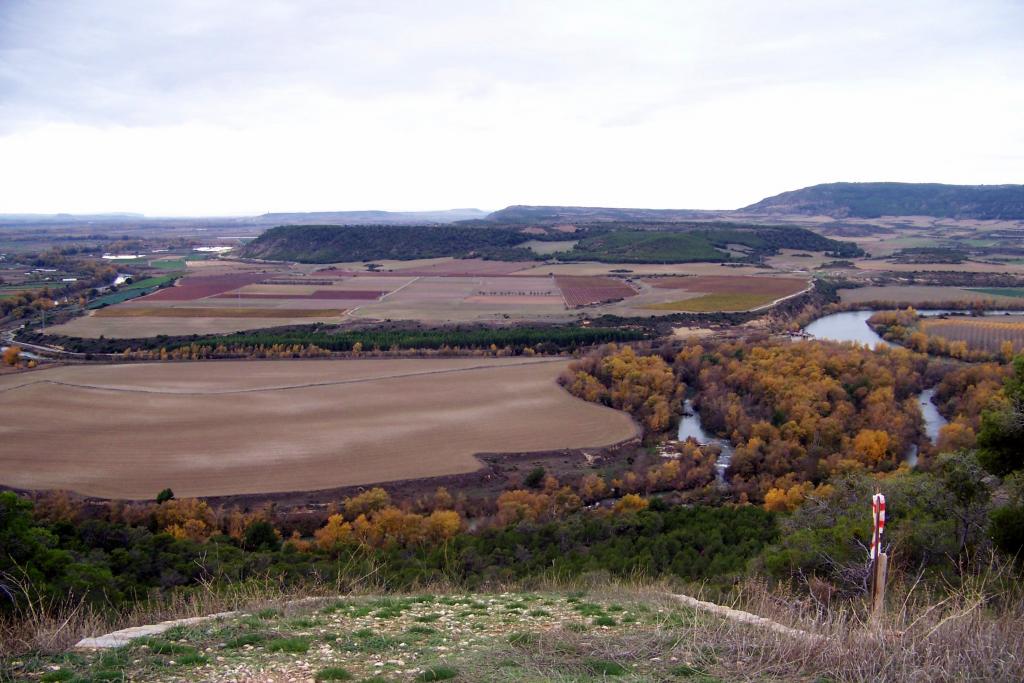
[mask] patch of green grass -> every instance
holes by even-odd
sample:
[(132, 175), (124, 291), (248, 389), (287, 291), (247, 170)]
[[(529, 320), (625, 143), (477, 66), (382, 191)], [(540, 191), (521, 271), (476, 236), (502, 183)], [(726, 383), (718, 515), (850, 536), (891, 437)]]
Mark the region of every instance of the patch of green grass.
[(409, 634), (426, 635), (437, 633), (436, 629), (426, 626), (419, 625), (415, 625), (410, 627), (407, 631)]
[(347, 681), (353, 678), (352, 674), (348, 670), (341, 667), (328, 667), (318, 671), (315, 675), (314, 680), (318, 682), (323, 681)]
[(343, 600), (335, 600), (321, 608), (320, 613), (325, 614), (332, 614), (341, 611), (347, 611), (353, 608), (351, 604)]
[(354, 608), (350, 611), (350, 616), (356, 618), (363, 617), (368, 615), (372, 612), (372, 608), (368, 606), (362, 606)]
[(310, 645), (309, 639), (304, 637), (287, 637), (285, 638), (278, 638), (267, 641), (266, 646), (269, 651), (274, 652), (282, 652), (294, 654), (304, 654), (308, 652)]
[(367, 629), (362, 629), (354, 635), (355, 639), (336, 644), (338, 648), (348, 651), (365, 652), (381, 652), (395, 647), (401, 640), (393, 637), (377, 634)]
[(95, 662), (95, 665), (100, 668), (112, 668), (125, 666), (129, 661), (128, 653), (123, 648), (111, 651), (103, 652)]
[(643, 306), (648, 310), (691, 312), (703, 313), (712, 312), (733, 312), (744, 311), (767, 305), (779, 297), (773, 294), (755, 293), (712, 293), (684, 300)]
[(262, 643), (267, 638), (263, 634), (257, 633), (248, 633), (231, 638), (225, 643), (225, 647), (231, 649), (236, 649), (241, 648), (247, 645), (252, 646), (256, 646)]
[(579, 603), (574, 605), (573, 609), (583, 616), (598, 616), (604, 614), (604, 608), (598, 604), (592, 603)]
[(508, 642), (512, 645), (518, 647), (528, 647), (536, 645), (539, 641), (538, 635), (530, 632), (517, 632), (511, 634), (508, 638)]
[(415, 617), (415, 622), (426, 623), (430, 623), (438, 621), (442, 615), (436, 613), (427, 614)]
[(427, 682), (449, 680), (455, 678), (458, 674), (458, 670), (453, 667), (442, 665), (437, 665), (427, 668), (418, 675), (415, 680), (420, 681)]
[(255, 613), (255, 617), (262, 619), (267, 620), (275, 618), (281, 616), (281, 611), (275, 608), (266, 608)]
[(148, 647), (152, 653), (162, 655), (178, 655), (193, 654), (197, 652), (196, 648), (192, 646), (177, 643), (160, 638), (142, 638), (135, 641), (135, 645)]
[(59, 669), (54, 671), (48, 671), (41, 676), (39, 680), (45, 683), (56, 683), (70, 680), (74, 677), (74, 673), (72, 671), (65, 669)]
[(123, 671), (107, 669), (103, 669), (92, 672), (87, 680), (98, 682), (118, 682), (127, 680), (127, 678)]
[(373, 615), (382, 619), (392, 619), (400, 617), (405, 610), (401, 607), (386, 607), (379, 610)]
[(528, 615), (532, 617), (548, 617), (552, 615), (546, 610), (542, 609), (535, 609), (528, 612)]
[(607, 615), (603, 615), (594, 618), (591, 623), (596, 626), (616, 626), (617, 624), (615, 619)]
[(669, 670), (670, 675), (677, 677), (687, 677), (704, 676), (705, 672), (699, 668), (691, 665), (684, 664), (676, 666)]
[(587, 625), (581, 622), (569, 622), (564, 625), (564, 627), (566, 630), (578, 633), (582, 633), (587, 631), (588, 629)]
[(614, 661), (598, 659), (589, 659), (585, 661), (586, 668), (591, 672), (598, 675), (607, 676), (619, 676), (627, 673), (627, 669)]
[(182, 666), (196, 666), (206, 664), (209, 662), (207, 655), (196, 652), (194, 653), (187, 653), (175, 659), (175, 664)]
[(292, 619), (287, 624), (289, 628), (296, 628), (300, 629), (305, 628), (313, 628), (317, 623), (316, 621), (307, 617), (302, 617), (300, 618)]

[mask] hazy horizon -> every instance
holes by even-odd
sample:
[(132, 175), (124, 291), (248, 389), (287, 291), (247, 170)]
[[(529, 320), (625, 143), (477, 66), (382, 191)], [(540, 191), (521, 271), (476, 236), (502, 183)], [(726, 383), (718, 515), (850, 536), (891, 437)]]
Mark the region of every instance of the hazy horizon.
[(1019, 184), (1024, 163), (1024, 82), (1023, 5), (1005, 0), (861, 3), (796, 1), (765, 4), (705, 1), (686, 3), (521, 2), (497, 5), (449, 1), (424, 5), (406, 2), (225, 2), (215, 5), (189, 0), (146, 6), (127, 0), (103, 0), (73, 5), (52, 0), (10, 0), (0, 10), (0, 213), (142, 213), (151, 217), (223, 217), (295, 212), (365, 210), (408, 211), (471, 207), (490, 212), (512, 204), (720, 210), (740, 208), (777, 193), (826, 182), (890, 181), (971, 184)]

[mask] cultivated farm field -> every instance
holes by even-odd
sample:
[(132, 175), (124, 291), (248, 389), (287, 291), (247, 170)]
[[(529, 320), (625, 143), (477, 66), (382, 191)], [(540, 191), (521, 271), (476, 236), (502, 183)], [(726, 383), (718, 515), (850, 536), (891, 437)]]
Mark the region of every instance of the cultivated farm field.
[(67, 489), (93, 496), (148, 499), (167, 486), (180, 496), (204, 496), (312, 490), (470, 472), (481, 467), (474, 453), (519, 452), (606, 446), (635, 436), (636, 426), (625, 413), (576, 399), (557, 385), (556, 380), (569, 360), (463, 358), (321, 361), (250, 361), (72, 366), (0, 377), (0, 407), (7, 417), (0, 431), (0, 484), (31, 489)]
[(776, 300), (797, 294), (807, 288), (808, 282), (803, 278), (780, 277), (752, 277), (697, 276), (693, 277), (673, 277), (651, 278), (646, 282), (656, 289), (689, 292), (688, 297), (647, 305), (649, 310), (701, 312), (749, 310), (769, 305)]
[(964, 317), (957, 317), (946, 319), (923, 319), (920, 324), (923, 331), (930, 336), (942, 337), (951, 342), (961, 341), (966, 342), (969, 349), (986, 351), (996, 353), (1000, 351), (1003, 344), (1008, 341), (1013, 344), (1013, 349), (1017, 351), (1024, 349), (1024, 316), (1019, 315), (1011, 316), (988, 316), (980, 318)]
[[(551, 265), (549, 273), (534, 264), (466, 259), (435, 259), (404, 263), (327, 265), (319, 268), (295, 263), (256, 264), (226, 260), (189, 261), (187, 274), (172, 285), (130, 300), (108, 299), (87, 314), (51, 328), (54, 333), (80, 338), (136, 338), (160, 335), (212, 334), (317, 322), (329, 324), (415, 321), (427, 324), (546, 322), (565, 323), (586, 315), (646, 316), (684, 311), (712, 312), (758, 308), (807, 287), (805, 278), (753, 275), (750, 268), (727, 268), (710, 264), (691, 264), (688, 271), (671, 265), (652, 270), (641, 264), (618, 268), (606, 263), (592, 273), (587, 263)], [(122, 297), (120, 291), (107, 297)]]
[(888, 285), (886, 286), (870, 286), (851, 289), (842, 289), (838, 292), (843, 303), (855, 303), (888, 302), (919, 307), (950, 302), (972, 303), (976, 302), (1014, 304), (1021, 304), (1021, 299), (1008, 295), (1001, 294), (998, 289), (983, 290), (952, 286), (904, 285)]

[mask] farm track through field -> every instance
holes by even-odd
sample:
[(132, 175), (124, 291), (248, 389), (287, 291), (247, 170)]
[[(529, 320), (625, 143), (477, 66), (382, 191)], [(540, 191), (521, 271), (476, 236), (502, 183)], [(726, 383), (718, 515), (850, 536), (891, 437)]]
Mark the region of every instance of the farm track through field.
[(180, 396), (211, 396), (270, 392), (364, 383), (378, 382), (387, 380), (436, 375), (443, 375), (501, 367), (513, 367), (565, 361), (563, 356), (549, 359), (534, 360), (499, 365), (487, 364), (441, 370), (433, 370), (378, 376), (288, 385), (217, 391), (164, 391), (151, 389), (118, 387), (76, 383), (59, 380), (41, 379), (10, 387), (0, 388), (0, 394), (36, 385), (46, 384), (86, 390), (107, 391), (136, 394), (150, 394)]

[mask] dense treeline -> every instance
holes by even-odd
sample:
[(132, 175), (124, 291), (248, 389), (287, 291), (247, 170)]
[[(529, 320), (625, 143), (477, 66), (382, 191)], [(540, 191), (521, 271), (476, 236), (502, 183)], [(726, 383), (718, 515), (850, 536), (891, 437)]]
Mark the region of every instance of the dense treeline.
[[(953, 584), (978, 568), (972, 566), (993, 547), (1024, 563), (1024, 433), (1024, 355), (997, 372), (994, 366), (962, 368), (940, 386), (940, 402), (948, 410), (952, 404), (957, 412), (954, 429), (959, 438), (943, 433), (937, 454), (925, 472), (910, 473), (902, 469), (887, 475), (868, 476), (856, 473), (833, 477), (827, 486), (810, 494), (791, 517), (784, 519), (780, 545), (766, 555), (766, 564), (778, 575), (806, 574), (823, 577), (845, 589), (862, 591), (866, 588), (867, 568), (862, 558), (870, 533), (870, 519), (864, 513), (864, 503), (875, 490), (882, 490), (887, 496), (887, 533), (897, 571), (916, 572), (927, 570), (939, 573), (944, 581)], [(954, 395), (965, 388), (967, 396)], [(1001, 375), (1003, 379), (993, 386), (995, 378)], [(969, 439), (961, 430), (970, 430)]]
[(114, 607), (158, 592), (212, 582), (238, 582), (273, 575), (281, 584), (300, 583), (314, 577), (329, 581), (352, 579), (372, 573), (384, 584), (396, 590), (447, 578), (472, 587), (493, 580), (556, 574), (564, 578), (599, 569), (623, 577), (641, 571), (654, 575), (671, 574), (685, 578), (724, 581), (742, 572), (748, 562), (777, 537), (774, 516), (756, 508), (719, 508), (647, 506), (572, 512), (546, 521), (515, 519), (507, 526), (490, 526), (477, 533), (462, 532), (456, 512), (440, 510), (426, 516), (400, 510), (379, 499), (352, 500), (309, 540), (296, 535), (283, 542), (275, 527), (258, 514), (236, 518), (238, 533), (198, 537), (166, 525), (184, 509), (193, 516), (211, 513), (198, 501), (166, 501), (141, 519), (43, 519), (50, 511), (33, 510), (32, 503), (9, 493), (0, 493), (0, 615), (26, 607), (18, 587), (27, 587), (43, 600), (81, 599)]
[(541, 327), (499, 327), (406, 328), (333, 329), (310, 325), (243, 332), (219, 336), (201, 337), (196, 335), (170, 337), (164, 336), (136, 339), (92, 339), (38, 334), (24, 334), (20, 337), (28, 342), (57, 345), (69, 351), (88, 353), (127, 353), (130, 358), (139, 352), (165, 352), (173, 357), (178, 350), (187, 352), (184, 358), (261, 357), (281, 353), (316, 356), (324, 352), (363, 352), (400, 350), (502, 349), (518, 355), (528, 349), (538, 353), (564, 352), (596, 344), (644, 339), (649, 334), (641, 330), (606, 327), (559, 326)]
[[(557, 254), (559, 260), (634, 263), (672, 263), (705, 261), (722, 262), (737, 260), (756, 261), (761, 257), (777, 253), (784, 248), (826, 252), (836, 257), (854, 257), (864, 254), (855, 244), (833, 240), (803, 228), (770, 226), (756, 227), (724, 226), (712, 228), (665, 229), (663, 225), (653, 224), (647, 229), (620, 229), (594, 228), (592, 233), (579, 241), (571, 251)], [(728, 245), (741, 245), (748, 248), (749, 253), (741, 258), (730, 254)]]
[(895, 469), (918, 440), (921, 429), (921, 416), (914, 397), (922, 388), (927, 359), (900, 349), (876, 352), (863, 348), (814, 342), (774, 343), (733, 342), (707, 347), (688, 343), (668, 362), (660, 355), (639, 355), (628, 347), (607, 346), (574, 363), (561, 383), (575, 396), (632, 412), (651, 433), (662, 433), (670, 427), (688, 387), (695, 389), (694, 404), (700, 411), (704, 428), (732, 441), (736, 446), (728, 472), (735, 493), (744, 501), (783, 501), (790, 507), (834, 473), (853, 470), (886, 471)]
[(608, 345), (572, 364), (560, 382), (572, 394), (587, 401), (600, 403), (632, 413), (650, 432), (663, 432), (669, 427), (672, 417), (678, 414), (685, 394), (685, 385), (677, 382), (671, 368), (659, 355), (639, 355), (629, 346)]
[(695, 344), (684, 348), (675, 358), (675, 367), (681, 379), (698, 388), (694, 401), (706, 429), (729, 438), (737, 446), (728, 472), (737, 494), (759, 501), (774, 491), (804, 490), (835, 473), (852, 470), (884, 471), (896, 468), (916, 441), (921, 429), (921, 416), (914, 396), (921, 390), (927, 359), (902, 350), (876, 352), (855, 346), (809, 342), (754, 345), (743, 343), (723, 344), (709, 350)]

